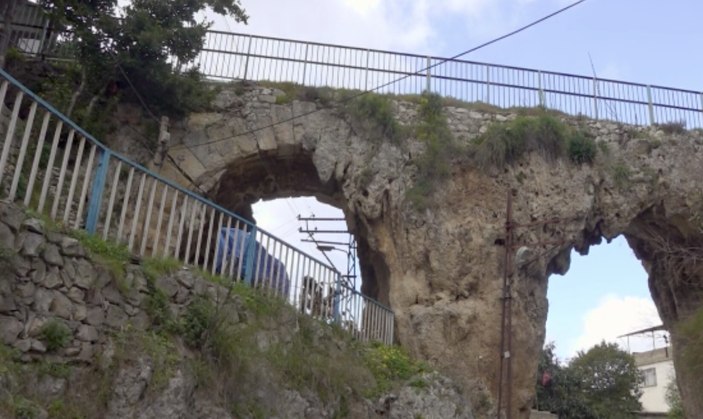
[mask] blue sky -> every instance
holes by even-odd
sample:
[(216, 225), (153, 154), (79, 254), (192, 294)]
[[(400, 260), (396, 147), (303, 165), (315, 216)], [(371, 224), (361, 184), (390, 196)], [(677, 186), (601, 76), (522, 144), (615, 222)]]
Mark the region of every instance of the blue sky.
[[(600, 77), (703, 91), (703, 54), (696, 53), (698, 44), (703, 37), (703, 2), (692, 0), (666, 2), (659, 0), (589, 0), (569, 11), (513, 37), (469, 55), (465, 59), (569, 73), (592, 75), (594, 71)], [(251, 17), (249, 26), (238, 25), (230, 19), (216, 18), (216, 29), (304, 40), (444, 56), (452, 56), (554, 11), (569, 3), (562, 0), (295, 0), (242, 0)], [(616, 336), (631, 330), (656, 325), (659, 321), (649, 294), (645, 272), (623, 238), (618, 238), (611, 243), (593, 247), (586, 258), (574, 254), (570, 271), (564, 277), (552, 276), (549, 289), (550, 309), (547, 327), (547, 340), (556, 342), (558, 355), (563, 359), (604, 339), (626, 344), (624, 339), (617, 340)], [(297, 244), (303, 236), (296, 232), (295, 214), (329, 216), (334, 214), (333, 210), (316, 204), (312, 199), (294, 199), (258, 204), (255, 215), (261, 226)], [(630, 341), (632, 351), (651, 348), (651, 338)], [(331, 256), (339, 268), (345, 268), (342, 252), (333, 252)], [(307, 247), (314, 256), (323, 257), (313, 248)]]

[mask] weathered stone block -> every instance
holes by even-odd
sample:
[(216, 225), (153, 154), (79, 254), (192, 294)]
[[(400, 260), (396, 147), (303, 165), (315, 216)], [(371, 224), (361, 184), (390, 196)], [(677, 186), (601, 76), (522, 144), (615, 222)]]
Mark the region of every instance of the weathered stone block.
[(17, 340), (20, 334), (24, 329), (23, 323), (14, 317), (0, 315), (0, 340), (4, 343), (8, 345), (13, 345)]
[(47, 264), (60, 267), (64, 266), (64, 262), (63, 258), (59, 252), (58, 248), (55, 244), (48, 243), (44, 248), (41, 254), (41, 256)]
[(76, 333), (76, 339), (86, 342), (94, 342), (98, 340), (99, 335), (97, 330), (95, 327), (88, 325), (80, 325)]
[(20, 250), (20, 253), (24, 256), (36, 257), (40, 255), (39, 254), (41, 247), (45, 242), (45, 238), (41, 235), (36, 233), (28, 232), (21, 232), (17, 238), (17, 246)]

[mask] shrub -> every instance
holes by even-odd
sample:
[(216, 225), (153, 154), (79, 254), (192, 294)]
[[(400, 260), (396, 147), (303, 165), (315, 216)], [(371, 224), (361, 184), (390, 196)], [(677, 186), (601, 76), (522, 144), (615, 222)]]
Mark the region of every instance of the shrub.
[(198, 296), (188, 305), (181, 321), (181, 332), (184, 339), (187, 344), (195, 348), (202, 348), (209, 333), (214, 325), (214, 318), (216, 311), (216, 307), (210, 300), (203, 296)]
[(363, 124), (371, 122), (373, 126), (371, 128), (378, 134), (375, 140), (379, 141), (386, 138), (392, 141), (397, 141), (401, 139), (403, 130), (396, 120), (393, 111), (391, 102), (387, 97), (368, 93), (351, 100), (347, 107), (350, 114), (359, 122)]
[(667, 134), (671, 135), (678, 134), (682, 134), (686, 132), (685, 121), (673, 121), (660, 124), (656, 124), (655, 126), (662, 131)]
[(72, 334), (69, 328), (63, 323), (55, 319), (52, 319), (45, 323), (40, 330), (40, 338), (46, 345), (47, 351), (52, 352), (65, 347), (70, 341), (72, 337)]
[(626, 187), (629, 183), (630, 179), (632, 175), (632, 170), (628, 166), (621, 162), (616, 164), (612, 168), (612, 173), (613, 179), (616, 185), (620, 188)]
[(107, 268), (115, 277), (119, 283), (124, 278), (124, 268), (131, 258), (131, 254), (126, 246), (119, 244), (102, 240), (99, 236), (88, 233), (84, 231), (77, 230), (69, 232), (73, 237), (77, 239), (90, 254)]
[(451, 172), (451, 161), (457, 155), (458, 147), (450, 130), (443, 109), (443, 101), (439, 95), (428, 93), (423, 93), (419, 100), (419, 110), (420, 122), (416, 128), (416, 137), (425, 144), (424, 153), (415, 158), (415, 163), (418, 169), (414, 185), (406, 191), (406, 197), (416, 210), (425, 210), (429, 205), (431, 196), (439, 182), (447, 178)]
[[(378, 343), (375, 343), (366, 349), (364, 356), (364, 361), (376, 380), (376, 388), (373, 390), (375, 395), (381, 394), (389, 390), (392, 384), (395, 382), (408, 380), (417, 374), (424, 372), (428, 370), (427, 366), (423, 363), (412, 360), (404, 350), (396, 346), (389, 346)], [(416, 387), (423, 387), (426, 383), (421, 384), (417, 379), (410, 384)]]
[(571, 135), (569, 137), (567, 147), (569, 159), (574, 163), (579, 164), (591, 164), (595, 159), (597, 148), (595, 141), (591, 138), (581, 131), (576, 131)]
[(565, 155), (567, 140), (570, 134), (569, 128), (551, 115), (543, 114), (537, 117), (525, 116), (519, 116), (510, 122), (495, 124), (489, 127), (487, 131), (474, 142), (474, 155), (476, 163), (483, 168), (492, 166), (499, 167), (513, 163), (527, 152), (537, 152), (550, 163)]

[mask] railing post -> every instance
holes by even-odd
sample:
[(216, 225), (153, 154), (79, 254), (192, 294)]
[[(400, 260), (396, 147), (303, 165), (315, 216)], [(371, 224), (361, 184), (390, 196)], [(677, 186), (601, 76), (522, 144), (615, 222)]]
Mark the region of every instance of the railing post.
[(246, 58), (245, 61), (245, 67), (244, 71), (243, 80), (246, 81), (248, 73), (249, 61), (251, 53), (251, 48), (253, 40), (252, 35), (249, 35), (249, 41)]
[(542, 75), (542, 71), (538, 71), (538, 79), (539, 99), (539, 106), (542, 107), (546, 107), (544, 89), (543, 91)]
[(244, 258), (246, 264), (244, 267), (244, 280), (249, 286), (253, 286), (254, 272), (254, 264), (256, 244), (256, 239), (257, 227), (253, 225), (248, 237), (246, 244), (246, 248)]
[(370, 51), (368, 48), (366, 51), (367, 53), (365, 77), (365, 85), (364, 89), (365, 91), (368, 90), (369, 69), (370, 61)]
[(306, 43), (305, 48), (304, 64), (303, 69), (302, 79), (301, 84), (304, 85), (305, 85), (306, 73), (308, 57), (308, 53), (309, 45), (310, 44)]
[(431, 57), (427, 56), (426, 77), (426, 89), (427, 93), (431, 93)]
[(333, 308), (334, 320), (336, 324), (341, 324), (341, 312), (340, 307), (341, 293), (342, 291), (341, 286), (342, 276), (338, 273), (336, 277), (336, 281), (335, 292), (333, 302)]
[(486, 103), (490, 103), (490, 66), (487, 65), (486, 68)]
[(99, 161), (95, 177), (93, 182), (90, 200), (88, 206), (88, 214), (86, 222), (86, 231), (91, 234), (95, 233), (97, 226), (101, 204), (103, 194), (111, 155), (110, 149), (105, 148), (101, 149), (102, 154)]
[(593, 80), (593, 97), (594, 115), (595, 119), (599, 119), (598, 97), (598, 80), (594, 75)]
[(651, 87), (650, 85), (647, 85), (647, 90), (648, 106), (649, 116), (650, 126), (655, 124), (654, 112), (652, 96)]

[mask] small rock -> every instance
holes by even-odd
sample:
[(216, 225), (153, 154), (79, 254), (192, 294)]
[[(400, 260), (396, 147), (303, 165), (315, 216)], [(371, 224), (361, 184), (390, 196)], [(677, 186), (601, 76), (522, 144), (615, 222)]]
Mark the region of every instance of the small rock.
[(4, 343), (8, 345), (13, 345), (17, 340), (20, 333), (24, 330), (24, 326), (19, 320), (14, 317), (6, 316), (0, 316), (0, 340)]
[(36, 352), (41, 353), (45, 353), (47, 350), (45, 344), (39, 340), (35, 339), (31, 339), (31, 343), (30, 350)]
[(50, 265), (62, 267), (64, 266), (64, 261), (61, 255), (57, 246), (53, 244), (47, 244), (43, 251), (41, 255), (44, 260)]
[(81, 345), (81, 349), (77, 359), (88, 362), (92, 360), (95, 352), (94, 347), (91, 343), (87, 342), (83, 342)]
[(12, 231), (16, 233), (19, 231), (21, 224), (24, 219), (24, 215), (21, 209), (10, 205), (6, 205), (0, 217), (3, 221)]
[(85, 318), (85, 322), (90, 325), (94, 326), (98, 326), (102, 325), (105, 319), (105, 314), (102, 308), (98, 307), (94, 307), (87, 310), (87, 314)]
[(181, 269), (175, 273), (175, 277), (178, 282), (185, 287), (190, 289), (194, 286), (195, 280), (194, 274), (190, 270), (186, 269)]
[(34, 283), (40, 283), (44, 280), (45, 274), (46, 276), (47, 267), (44, 261), (40, 258), (35, 258), (31, 264), (31, 268), (30, 277)]
[(58, 268), (54, 267), (49, 270), (40, 284), (42, 286), (49, 289), (54, 289), (64, 284), (60, 276)]
[(50, 307), (50, 312), (54, 313), (58, 317), (69, 320), (72, 318), (73, 309), (73, 305), (69, 299), (62, 293), (55, 291), (53, 300)]
[(0, 223), (0, 247), (7, 249), (12, 249), (15, 245), (15, 235), (7, 225)]
[(30, 232), (23, 232), (18, 236), (19, 246), (22, 255), (34, 257), (39, 256), (40, 246), (45, 243), (45, 239), (42, 235)]
[(121, 293), (117, 289), (116, 287), (112, 286), (108, 286), (102, 290), (102, 294), (105, 300), (113, 304), (118, 305), (124, 305), (124, 299)]
[(0, 313), (10, 313), (16, 310), (17, 310), (17, 306), (15, 302), (14, 297), (11, 295), (0, 295)]
[(73, 257), (81, 257), (85, 256), (85, 251), (79, 241), (71, 237), (65, 236), (61, 240), (60, 245), (61, 249), (61, 253), (66, 256)]
[(94, 285), (96, 274), (95, 270), (93, 267), (88, 261), (81, 259), (77, 264), (75, 283), (75, 285), (84, 289), (87, 289)]
[(54, 298), (54, 294), (52, 291), (42, 288), (37, 288), (34, 298), (34, 302), (33, 306), (35, 311), (39, 313), (47, 313), (52, 303)]
[(29, 352), (31, 348), (31, 340), (29, 339), (20, 339), (15, 342), (14, 347), (15, 348), (23, 353)]
[(173, 277), (164, 276), (157, 279), (156, 283), (156, 287), (163, 291), (167, 297), (171, 298), (175, 296), (178, 291), (179, 287), (178, 283)]
[(17, 295), (21, 298), (27, 298), (32, 297), (35, 293), (36, 289), (35, 285), (31, 282), (27, 282), (27, 283), (20, 284), (16, 287), (17, 293)]
[(127, 323), (128, 317), (124, 310), (119, 307), (115, 305), (110, 305), (105, 320), (105, 324), (113, 328), (117, 329), (122, 328)]
[(257, 99), (261, 102), (267, 103), (274, 104), (276, 103), (276, 97), (272, 95), (260, 95)]
[(67, 356), (72, 357), (77, 355), (80, 353), (81, 347), (79, 346), (73, 346), (65, 348), (63, 352), (65, 356)]
[(88, 325), (80, 325), (76, 334), (76, 339), (86, 342), (94, 342), (98, 340), (98, 332), (96, 328), (92, 326)]
[(83, 303), (85, 298), (85, 292), (82, 290), (76, 287), (71, 287), (67, 295), (69, 299), (76, 303)]
[(42, 235), (44, 234), (44, 226), (42, 221), (36, 218), (31, 218), (26, 220), (21, 224), (26, 230)]
[(79, 305), (75, 305), (74, 308), (73, 319), (76, 321), (82, 321), (86, 319), (87, 315), (87, 310), (85, 306), (81, 304)]
[(48, 242), (59, 245), (61, 242), (66, 236), (57, 232), (50, 231), (45, 234)]
[(21, 277), (27, 277), (29, 273), (32, 268), (30, 261), (26, 258), (18, 257), (13, 260), (13, 266), (15, 269), (15, 274)]

